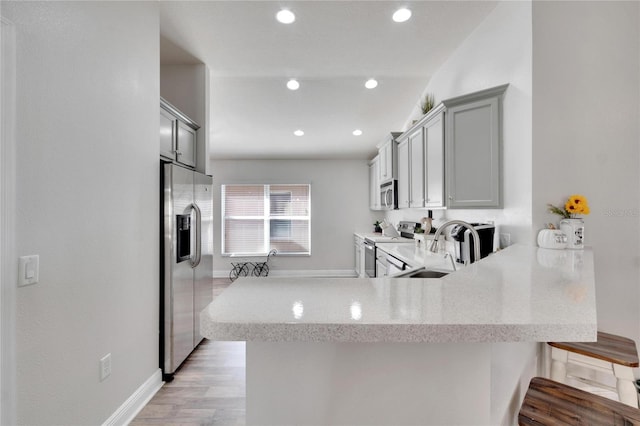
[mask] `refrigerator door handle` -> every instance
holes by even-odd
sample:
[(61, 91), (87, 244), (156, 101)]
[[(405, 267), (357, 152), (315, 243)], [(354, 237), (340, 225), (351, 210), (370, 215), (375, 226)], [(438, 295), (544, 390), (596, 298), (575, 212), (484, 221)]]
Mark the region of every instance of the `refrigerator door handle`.
[(200, 263), (201, 259), (201, 233), (202, 229), (201, 224), (201, 211), (199, 207), (194, 203), (190, 205), (195, 213), (195, 225), (194, 229), (195, 235), (195, 254), (191, 260), (191, 267), (193, 268), (197, 267)]

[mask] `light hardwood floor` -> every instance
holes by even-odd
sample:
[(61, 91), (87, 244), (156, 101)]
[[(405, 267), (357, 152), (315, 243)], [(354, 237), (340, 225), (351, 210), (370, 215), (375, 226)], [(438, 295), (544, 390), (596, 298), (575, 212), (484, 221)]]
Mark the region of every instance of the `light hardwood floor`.
[[(205, 339), (194, 351), (176, 373), (173, 381), (165, 384), (132, 422), (131, 426), (160, 425), (179, 425), (183, 426), (200, 425), (245, 425), (245, 342), (213, 342)], [(228, 280), (215, 279), (214, 284), (214, 297), (230, 284)]]

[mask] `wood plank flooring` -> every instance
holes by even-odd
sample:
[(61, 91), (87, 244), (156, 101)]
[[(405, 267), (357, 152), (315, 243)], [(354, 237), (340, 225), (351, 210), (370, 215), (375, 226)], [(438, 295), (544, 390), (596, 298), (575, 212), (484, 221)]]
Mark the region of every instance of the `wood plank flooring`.
[[(173, 381), (165, 384), (130, 424), (131, 426), (170, 425), (190, 426), (195, 425), (245, 425), (246, 400), (245, 379), (245, 342), (217, 342), (204, 339), (176, 373)], [(214, 297), (230, 284), (229, 279), (214, 279)]]

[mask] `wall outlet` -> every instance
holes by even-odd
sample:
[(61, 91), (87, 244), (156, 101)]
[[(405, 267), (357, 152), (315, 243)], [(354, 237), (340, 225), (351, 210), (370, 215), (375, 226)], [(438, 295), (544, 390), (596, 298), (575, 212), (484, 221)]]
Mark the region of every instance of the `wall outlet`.
[(510, 234), (506, 233), (500, 233), (500, 246), (501, 248), (505, 248), (511, 245), (511, 243)]
[(100, 361), (100, 381), (104, 381), (106, 378), (110, 376), (111, 372), (111, 355), (110, 353), (101, 358)]

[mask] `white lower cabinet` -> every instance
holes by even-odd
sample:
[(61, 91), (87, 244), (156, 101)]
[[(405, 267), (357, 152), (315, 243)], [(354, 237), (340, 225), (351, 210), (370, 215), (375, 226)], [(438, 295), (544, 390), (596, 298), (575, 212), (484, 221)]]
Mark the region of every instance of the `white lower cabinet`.
[(383, 251), (377, 246), (376, 253), (376, 278), (388, 276), (388, 272), (387, 253)]

